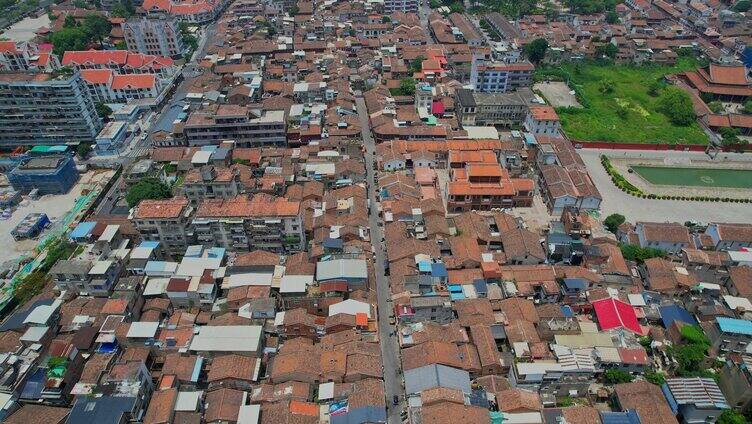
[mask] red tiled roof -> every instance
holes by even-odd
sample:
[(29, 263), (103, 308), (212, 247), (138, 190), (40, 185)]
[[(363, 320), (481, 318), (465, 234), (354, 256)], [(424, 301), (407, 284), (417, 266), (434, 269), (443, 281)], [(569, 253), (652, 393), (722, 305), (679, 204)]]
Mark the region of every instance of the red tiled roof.
[(81, 75), (84, 80), (89, 84), (108, 84), (112, 77), (113, 72), (109, 69), (86, 69), (81, 71)]
[(129, 89), (148, 89), (154, 87), (156, 80), (156, 76), (153, 74), (125, 74), (123, 75), (117, 75), (113, 76), (111, 88), (116, 90)]

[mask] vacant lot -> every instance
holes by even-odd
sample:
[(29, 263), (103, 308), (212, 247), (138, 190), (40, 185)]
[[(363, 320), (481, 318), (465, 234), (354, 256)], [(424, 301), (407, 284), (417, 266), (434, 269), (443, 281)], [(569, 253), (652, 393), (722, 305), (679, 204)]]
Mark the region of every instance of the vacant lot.
[(722, 169), (683, 167), (631, 166), (633, 170), (652, 184), (661, 185), (689, 186), (712, 187), (741, 188), (752, 188), (752, 170), (734, 169)]
[(656, 109), (657, 98), (648, 94), (649, 85), (667, 74), (680, 72), (697, 67), (696, 60), (690, 58), (681, 58), (675, 66), (647, 66), (635, 67), (623, 65), (590, 63), (566, 64), (558, 68), (539, 70), (539, 78), (548, 73), (554, 74), (561, 78), (570, 80), (583, 104), (584, 109), (557, 108), (565, 132), (571, 138), (589, 141), (600, 141), (673, 144), (703, 144), (707, 142), (707, 137), (697, 123), (684, 127), (673, 125), (668, 118)]

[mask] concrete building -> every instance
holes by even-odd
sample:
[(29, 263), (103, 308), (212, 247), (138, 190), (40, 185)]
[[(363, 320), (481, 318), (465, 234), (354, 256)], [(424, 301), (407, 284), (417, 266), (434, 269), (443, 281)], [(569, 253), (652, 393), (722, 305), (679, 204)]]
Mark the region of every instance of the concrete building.
[(123, 149), (123, 145), (126, 139), (127, 131), (127, 126), (126, 122), (120, 121), (112, 121), (107, 123), (98, 135), (96, 139), (96, 152), (99, 154), (117, 154)]
[(13, 73), (0, 75), (0, 126), (3, 130), (0, 134), (0, 146), (8, 147), (12, 146), (46, 144), (59, 144), (71, 141), (93, 142), (102, 126), (102, 122), (96, 112), (94, 102), (87, 90), (83, 80), (78, 72), (71, 73)]
[(225, 140), (234, 140), (237, 147), (282, 146), (286, 144), (286, 127), (284, 111), (263, 111), (242, 106), (226, 104), (215, 107), (201, 109), (191, 114), (184, 126), (183, 131), (184, 137), (190, 146), (216, 145)]
[(27, 193), (34, 189), (38, 189), (40, 195), (47, 194), (59, 194), (66, 193), (71, 189), (78, 179), (79, 175), (72, 157), (68, 156), (49, 156), (47, 157), (39, 157), (26, 160), (8, 173), (8, 180), (16, 191), (23, 193)]
[(712, 378), (676, 378), (668, 379), (661, 387), (670, 407), (675, 414), (681, 417), (681, 422), (687, 424), (700, 424), (716, 420), (724, 410), (729, 408), (725, 398), (717, 383)]
[(132, 210), (129, 217), (141, 235), (143, 240), (158, 241), (165, 252), (171, 255), (182, 255), (187, 247), (192, 234), (188, 228), (194, 209), (190, 206), (187, 197), (158, 200), (143, 200)]
[(555, 136), (559, 136), (560, 126), (559, 118), (552, 106), (530, 106), (528, 115), (525, 120), (524, 126), (527, 131), (536, 135)]
[(535, 67), (528, 61), (509, 64), (501, 62), (491, 62), (484, 59), (477, 55), (474, 55), (472, 60), (471, 69), (471, 82), (476, 91), (495, 93), (512, 91), (524, 87), (528, 87), (532, 85), (532, 77)]
[(300, 203), (266, 195), (260, 194), (251, 198), (240, 196), (230, 199), (207, 199), (201, 202), (192, 221), (192, 226), (197, 242), (209, 246), (219, 246), (230, 250), (241, 251), (264, 250), (278, 252), (299, 251), (305, 247), (305, 236), (302, 219)]
[(715, 321), (710, 323), (705, 329), (706, 334), (711, 341), (710, 352), (713, 355), (721, 355), (729, 353), (744, 354), (749, 354), (749, 344), (752, 339), (752, 322), (741, 319), (722, 317), (718, 317)]
[(383, 4), (384, 4), (384, 12), (388, 14), (399, 11), (401, 12), (408, 13), (412, 12), (414, 13), (418, 11), (419, 1), (415, 0), (385, 0)]
[(186, 174), (183, 187), (185, 195), (194, 207), (198, 205), (203, 199), (229, 199), (238, 195), (240, 191), (239, 177), (238, 173), (235, 169), (223, 167), (219, 168), (209, 165), (205, 165), (200, 168), (196, 168), (192, 169)]
[(122, 268), (119, 264), (113, 261), (100, 261), (92, 262), (85, 260), (60, 260), (50, 269), (49, 273), (53, 278), (56, 286), (58, 290), (76, 294), (108, 297), (119, 276), (119, 273)]
[(524, 123), (535, 95), (528, 87), (506, 93), (483, 93), (465, 89), (458, 89), (455, 96), (456, 110), (460, 124), (464, 126), (495, 126), (508, 128), (520, 126)]
[(162, 11), (154, 11), (130, 19), (122, 25), (124, 38), (129, 51), (136, 51), (143, 54), (178, 58), (185, 52), (185, 47), (176, 21), (174, 17)]
[(752, 248), (752, 224), (722, 223), (710, 223), (706, 229), (705, 234), (709, 235), (713, 241), (716, 250), (739, 250), (742, 248)]
[(635, 224), (635, 233), (637, 234), (640, 246), (660, 249), (669, 252), (676, 253), (693, 245), (688, 229), (683, 225), (679, 223), (661, 223), (639, 222)]

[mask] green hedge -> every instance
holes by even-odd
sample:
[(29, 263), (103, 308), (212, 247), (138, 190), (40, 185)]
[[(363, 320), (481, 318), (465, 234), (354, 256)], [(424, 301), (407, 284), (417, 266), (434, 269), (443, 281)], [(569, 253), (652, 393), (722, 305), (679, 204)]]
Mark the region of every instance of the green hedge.
[(610, 160), (605, 155), (601, 155), (601, 162), (604, 168), (611, 178), (612, 182), (621, 190), (631, 195), (642, 198), (665, 200), (676, 200), (697, 201), (716, 202), (739, 203), (752, 203), (752, 199), (740, 199), (723, 197), (691, 196), (661, 195), (650, 193), (646, 193), (632, 184), (623, 177), (610, 162)]

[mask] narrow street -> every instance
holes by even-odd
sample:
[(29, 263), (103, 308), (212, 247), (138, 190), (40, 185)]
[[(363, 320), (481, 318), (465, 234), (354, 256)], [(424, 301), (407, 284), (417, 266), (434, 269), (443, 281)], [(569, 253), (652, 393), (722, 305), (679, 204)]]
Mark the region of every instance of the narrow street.
[[(399, 354), (399, 345), (396, 333), (396, 328), (389, 322), (392, 312), (392, 304), (389, 300), (391, 296), (388, 279), (385, 275), (384, 265), (386, 256), (382, 243), (383, 233), (378, 212), (376, 186), (374, 167), (375, 159), (375, 143), (369, 127), (368, 114), (363, 97), (356, 97), (356, 104), (362, 130), (362, 136), (365, 149), (366, 170), (368, 187), (368, 196), (370, 200), (371, 208), (369, 215), (369, 224), (372, 244), (375, 249), (375, 266), (378, 319), (378, 325), (380, 336), (380, 343), (384, 373), (384, 380), (386, 401), (389, 423), (394, 424), (403, 422), (400, 416), (405, 404), (403, 386), (402, 388), (401, 362)], [(398, 396), (400, 402), (396, 406), (392, 403), (394, 396)]]

